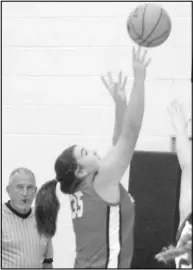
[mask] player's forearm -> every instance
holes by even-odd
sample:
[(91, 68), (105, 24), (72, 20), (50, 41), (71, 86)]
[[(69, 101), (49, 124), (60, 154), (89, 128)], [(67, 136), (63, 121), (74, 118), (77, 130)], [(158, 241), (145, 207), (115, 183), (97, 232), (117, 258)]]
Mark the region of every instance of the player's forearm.
[(144, 112), (144, 80), (140, 79), (138, 81), (135, 77), (133, 87), (130, 97), (130, 98), (125, 114), (123, 125), (123, 129), (121, 135), (124, 137), (129, 137), (131, 130), (136, 133), (137, 137), (141, 128)]
[(125, 106), (123, 102), (122, 106), (116, 105), (115, 106), (115, 121), (113, 135), (112, 142), (113, 146), (115, 146), (119, 138), (122, 131), (123, 125), (124, 117), (126, 110), (127, 107), (125, 103)]
[(188, 135), (186, 131), (187, 130), (183, 130), (183, 131), (177, 133), (176, 136), (176, 149), (177, 155), (180, 165), (180, 166), (182, 170), (190, 167), (191, 165), (191, 145), (189, 141)]

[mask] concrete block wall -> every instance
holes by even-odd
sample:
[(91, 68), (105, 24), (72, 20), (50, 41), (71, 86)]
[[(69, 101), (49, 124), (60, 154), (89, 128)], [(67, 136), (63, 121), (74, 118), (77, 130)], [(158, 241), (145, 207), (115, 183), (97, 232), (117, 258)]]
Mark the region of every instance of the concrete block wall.
[[(2, 164), (3, 200), (8, 199), (5, 190), (10, 172), (18, 166), (24, 166), (30, 168), (36, 174), (38, 186), (54, 177), (53, 163), (58, 154), (66, 147), (75, 143), (97, 149), (102, 155), (110, 147), (113, 128), (114, 110), (113, 102), (100, 80), (100, 76), (112, 70), (114, 77), (121, 69), (129, 78), (127, 86), (128, 94), (132, 86), (131, 51), (133, 44), (127, 33), (126, 21), (129, 14), (140, 2), (73, 2), (2, 2), (2, 61), (3, 135)], [(191, 113), (191, 4), (184, 2), (164, 2), (160, 3), (168, 12), (172, 21), (172, 32), (167, 41), (161, 46), (149, 50), (149, 54), (152, 58), (152, 62), (148, 69), (148, 77), (146, 85), (146, 107), (143, 125), (136, 149), (143, 150), (170, 151), (171, 144), (170, 137), (174, 134), (167, 112), (167, 105), (175, 97), (181, 100), (184, 105), (188, 118)], [(74, 255), (74, 238), (69, 217), (68, 198), (60, 197), (66, 206), (60, 212), (60, 226), (54, 241), (55, 249), (55, 267), (72, 267)], [(61, 239), (63, 239), (64, 250), (60, 247)]]

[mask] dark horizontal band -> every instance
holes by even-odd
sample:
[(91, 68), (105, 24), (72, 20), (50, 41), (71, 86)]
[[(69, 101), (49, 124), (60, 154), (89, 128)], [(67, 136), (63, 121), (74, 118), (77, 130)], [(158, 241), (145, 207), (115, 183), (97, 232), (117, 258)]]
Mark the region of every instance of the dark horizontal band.
[(43, 262), (44, 263), (52, 263), (53, 262), (53, 258), (45, 258)]

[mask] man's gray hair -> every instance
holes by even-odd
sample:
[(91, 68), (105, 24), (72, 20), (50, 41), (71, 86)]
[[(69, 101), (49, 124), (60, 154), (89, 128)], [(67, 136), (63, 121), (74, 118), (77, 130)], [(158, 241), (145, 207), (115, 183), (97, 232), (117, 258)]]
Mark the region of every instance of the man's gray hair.
[(31, 175), (35, 180), (35, 176), (33, 172), (27, 168), (23, 167), (21, 167), (14, 169), (11, 173), (9, 179), (9, 183), (10, 183), (12, 179), (16, 174), (25, 173), (29, 175)]

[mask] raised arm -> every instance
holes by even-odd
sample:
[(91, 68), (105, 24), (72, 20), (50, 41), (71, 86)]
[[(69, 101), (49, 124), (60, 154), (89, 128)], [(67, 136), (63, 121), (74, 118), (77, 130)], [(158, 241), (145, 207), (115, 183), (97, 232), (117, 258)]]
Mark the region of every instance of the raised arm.
[(192, 179), (191, 148), (191, 144), (188, 137), (187, 128), (187, 123), (182, 105), (180, 105), (177, 101), (173, 101), (169, 107), (168, 109), (176, 135), (176, 150), (179, 163), (182, 171), (181, 176), (180, 201), (179, 199), (180, 221), (179, 226), (180, 226), (189, 213), (193, 210), (191, 209), (192, 191)]
[(101, 79), (104, 85), (107, 89), (115, 104), (115, 117), (113, 134), (112, 141), (112, 146), (116, 145), (119, 138), (122, 130), (124, 117), (126, 110), (127, 106), (126, 93), (125, 88), (127, 80), (127, 76), (126, 78), (125, 76), (122, 82), (122, 72), (120, 72), (118, 78), (117, 82), (113, 81), (112, 75), (109, 71), (107, 74), (107, 79), (109, 80), (106, 80), (104, 76), (101, 76)]
[(184, 110), (181, 104), (176, 100), (174, 100), (168, 108), (168, 110), (172, 123), (174, 129), (176, 134), (176, 150), (180, 166), (182, 170), (191, 166), (191, 144), (189, 140), (188, 135), (187, 128), (188, 122), (185, 117)]
[[(106, 158), (110, 155), (118, 141), (122, 131), (123, 125), (124, 117), (127, 107), (126, 89), (127, 78), (126, 76), (122, 77), (122, 72), (119, 73), (117, 81), (113, 80), (111, 73), (109, 73), (111, 72), (107, 73), (107, 79), (103, 76), (102, 75), (101, 79), (108, 91), (113, 100), (115, 105), (114, 120), (114, 126), (112, 140), (112, 146), (109, 150), (105, 157)], [(121, 180), (121, 183), (126, 187), (124, 188), (128, 189), (129, 173), (129, 165), (128, 168), (124, 174)]]
[(144, 111), (144, 82), (146, 75), (146, 68), (151, 60), (146, 61), (146, 55), (147, 51), (141, 54), (141, 50), (139, 47), (137, 51), (133, 48), (133, 61), (134, 81), (132, 90), (127, 108), (125, 114), (122, 131), (118, 141), (116, 145), (111, 153), (101, 164), (99, 174), (96, 180), (98, 183), (110, 185), (118, 184), (125, 172), (131, 160), (139, 134), (141, 128)]

